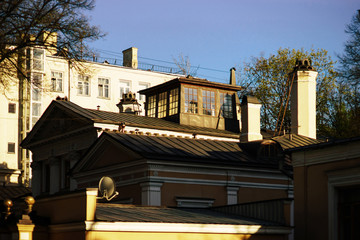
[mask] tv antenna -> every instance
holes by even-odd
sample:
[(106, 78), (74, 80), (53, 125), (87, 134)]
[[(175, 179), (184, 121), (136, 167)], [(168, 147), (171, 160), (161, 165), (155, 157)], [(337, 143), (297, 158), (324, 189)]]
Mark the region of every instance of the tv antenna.
[(115, 183), (112, 178), (105, 176), (104, 176), (100, 179), (99, 184), (99, 188), (98, 186), (99, 191), (102, 196), (97, 198), (100, 199), (104, 199), (104, 198), (108, 201), (112, 200), (115, 197), (119, 194), (116, 190), (116, 186)]

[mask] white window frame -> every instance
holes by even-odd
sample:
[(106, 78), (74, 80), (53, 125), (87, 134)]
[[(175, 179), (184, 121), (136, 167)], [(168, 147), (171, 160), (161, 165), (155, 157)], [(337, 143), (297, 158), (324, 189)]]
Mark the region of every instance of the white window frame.
[[(63, 72), (59, 71), (53, 71), (52, 69), (51, 74), (51, 91), (56, 92), (63, 92), (64, 87), (63, 86), (64, 80), (64, 76)], [(59, 91), (59, 87), (61, 88)], [(55, 81), (55, 86), (54, 84)], [(59, 83), (60, 81), (60, 85)], [(56, 76), (57, 75), (59, 76)]]
[[(38, 121), (42, 114), (42, 91), (41, 87), (42, 79), (43, 75), (40, 73), (32, 73), (31, 95), (31, 126), (34, 126), (37, 121)], [(38, 108), (38, 114), (33, 114), (35, 113), (34, 111), (35, 107)], [(39, 80), (38, 78), (35, 82), (35, 75), (39, 77)], [(36, 85), (35, 83), (36, 81)], [(36, 91), (36, 95), (35, 93)]]
[[(31, 52), (32, 54), (32, 70), (37, 71), (43, 72), (44, 71), (44, 67), (45, 51), (44, 49), (34, 48), (33, 48)], [(40, 54), (41, 55), (36, 55), (35, 52), (39, 52)], [(38, 65), (40, 65), (40, 68), (36, 68), (34, 67)], [(35, 56), (40, 56), (40, 58), (35, 58)], [(36, 64), (36, 62), (39, 62), (39, 64)]]
[[(106, 77), (98, 77), (98, 96), (99, 98), (110, 99), (110, 78)], [(100, 79), (101, 81), (104, 80), (108, 82), (102, 83), (100, 83)]]
[[(119, 82), (119, 95), (120, 93), (119, 98), (121, 99), (123, 98), (123, 94), (125, 94), (131, 91), (132, 86), (131, 85), (131, 81), (127, 80), (124, 80), (120, 79)], [(125, 84), (128, 86), (123, 86), (123, 84)]]
[[(150, 83), (144, 82), (139, 82), (138, 87), (138, 91), (140, 91), (146, 89), (150, 87)], [(140, 101), (146, 101), (146, 96), (142, 94), (137, 93), (137, 99)], [(141, 86), (145, 86), (146, 87), (141, 87)]]
[[(77, 85), (77, 95), (82, 96), (90, 96), (90, 87), (91, 83), (90, 76), (86, 75), (79, 74), (78, 76)], [(87, 92), (86, 94), (86, 90), (87, 88)]]

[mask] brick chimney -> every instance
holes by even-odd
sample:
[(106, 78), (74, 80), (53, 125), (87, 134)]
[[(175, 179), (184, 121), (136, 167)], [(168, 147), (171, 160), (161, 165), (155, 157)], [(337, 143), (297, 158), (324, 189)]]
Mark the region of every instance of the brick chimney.
[(290, 78), (294, 80), (291, 92), (291, 132), (297, 134), (305, 136), (316, 139), (316, 78), (318, 74), (313, 68), (309, 59), (303, 59), (301, 60), (297, 60), (296, 65), (292, 73), (290, 73)]
[(57, 52), (57, 36), (58, 36), (56, 32), (54, 32), (44, 31), (40, 37), (40, 41), (43, 42), (46, 47), (46, 52), (51, 55), (55, 55)]
[(253, 141), (262, 140), (263, 138), (260, 131), (261, 130), (260, 125), (260, 114), (261, 104), (257, 98), (253, 96), (244, 96), (242, 100), (241, 107), (241, 118), (242, 126), (240, 138), (240, 142), (249, 142)]
[(130, 67), (136, 69), (138, 68), (138, 60), (137, 56), (138, 52), (138, 49), (134, 47), (132, 47), (127, 49), (122, 52), (123, 54), (123, 66), (128, 67)]

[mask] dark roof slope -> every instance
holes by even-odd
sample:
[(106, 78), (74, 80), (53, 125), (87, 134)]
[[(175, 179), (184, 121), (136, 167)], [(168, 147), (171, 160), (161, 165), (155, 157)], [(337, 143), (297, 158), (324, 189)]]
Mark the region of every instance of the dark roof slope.
[(191, 209), (179, 208), (157, 207), (140, 207), (131, 205), (127, 205), (103, 203), (98, 203), (96, 209), (96, 220), (101, 221), (131, 222), (151, 222), (174, 223), (185, 223), (208, 224), (223, 224), (246, 225), (274, 225), (274, 223), (242, 217), (236, 215), (226, 214), (210, 210), (211, 209)]
[(152, 159), (172, 161), (180, 160), (181, 161), (193, 161), (230, 165), (240, 165), (244, 166), (249, 165), (255, 165), (259, 167), (263, 166), (270, 167), (277, 167), (277, 162), (262, 161), (261, 159), (252, 158), (240, 148), (240, 144), (236, 142), (208, 140), (188, 138), (167, 137), (163, 137), (140, 135), (136, 135), (110, 132), (106, 132), (104, 136), (109, 136), (121, 144), (133, 151), (148, 159)]
[(0, 189), (0, 200), (11, 199), (13, 199), (29, 195), (31, 195), (31, 188), (29, 188), (21, 186), (1, 186)]
[(288, 151), (291, 149), (302, 147), (310, 145), (317, 144), (323, 142), (323, 141), (315, 139), (300, 135), (292, 134), (284, 134), (286, 135), (276, 136), (271, 139), (279, 143), (284, 151)]
[(96, 122), (112, 123), (116, 124), (121, 122), (125, 122), (129, 126), (140, 127), (154, 129), (166, 130), (182, 132), (202, 134), (218, 136), (238, 138), (239, 134), (232, 132), (223, 130), (201, 127), (191, 126), (187, 125), (183, 125), (162, 119), (150, 117), (134, 115), (135, 114), (123, 113), (111, 112), (98, 110), (88, 109), (83, 108), (71, 102), (67, 101), (54, 101), (55, 103), (67, 108), (83, 116)]

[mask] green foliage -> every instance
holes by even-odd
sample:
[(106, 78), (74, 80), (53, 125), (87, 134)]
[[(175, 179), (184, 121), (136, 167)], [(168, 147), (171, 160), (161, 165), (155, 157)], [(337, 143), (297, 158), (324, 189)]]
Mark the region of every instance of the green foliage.
[[(312, 65), (318, 73), (317, 82), (317, 126), (321, 135), (324, 129), (331, 128), (328, 121), (333, 111), (332, 98), (337, 90), (337, 85), (336, 81), (337, 73), (334, 69), (334, 63), (326, 50), (322, 49), (298, 50), (286, 48), (280, 48), (276, 54), (272, 54), (267, 59), (263, 56), (257, 57), (253, 57), (252, 60), (244, 65), (240, 72), (240, 85), (245, 87), (244, 94), (249, 93), (255, 95), (263, 105), (261, 112), (261, 124), (262, 128), (276, 130), (276, 123), (278, 118), (281, 105), (285, 108), (287, 95), (289, 91), (289, 83), (287, 86), (287, 80), (295, 65), (296, 60), (306, 58), (312, 60)], [(289, 103), (286, 108), (286, 113), (284, 121), (285, 127), (290, 128), (290, 120)]]

